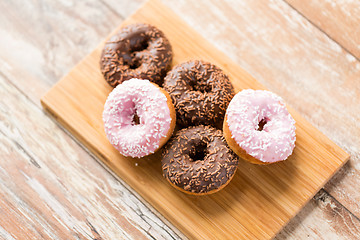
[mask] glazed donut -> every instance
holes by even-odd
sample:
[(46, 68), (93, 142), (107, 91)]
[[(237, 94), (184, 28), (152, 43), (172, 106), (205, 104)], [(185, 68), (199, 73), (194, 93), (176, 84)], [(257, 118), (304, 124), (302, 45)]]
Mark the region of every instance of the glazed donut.
[(291, 155), (295, 146), (296, 135), (295, 132), (295, 121), (287, 110), (282, 98), (271, 92), (263, 90), (256, 90), (248, 89), (237, 93), (230, 103), (225, 115), (223, 126), (224, 135), (229, 145), (236, 154), (245, 160), (255, 164), (268, 164), (280, 161), (285, 160)]
[(119, 31), (120, 32), (109, 39), (106, 43), (102, 52), (100, 63), (101, 71), (106, 81), (113, 87), (114, 87), (123, 82), (132, 78), (147, 79), (161, 86), (163, 79), (170, 67), (172, 59), (172, 49), (168, 40), (160, 30), (153, 26), (143, 23), (139, 23), (126, 26)]
[(163, 176), (167, 179), (172, 186), (179, 190), (189, 194), (198, 195), (202, 195), (214, 193), (222, 189), (230, 182), (236, 171), (238, 164), (238, 159), (235, 153), (228, 147), (221, 131), (209, 126), (198, 125), (179, 130), (175, 135), (165, 146), (163, 150), (162, 165)]
[(124, 156), (137, 157), (143, 157), (153, 153), (163, 146), (171, 136), (175, 127), (176, 119), (175, 109), (167, 92), (147, 80), (131, 79), (117, 86), (109, 95), (104, 106), (103, 117), (104, 126), (106, 135), (112, 145)]
[(177, 120), (179, 124), (183, 126), (200, 125), (200, 124), (209, 125), (220, 128), (222, 127), (222, 123), (227, 106), (234, 95), (234, 89), (228, 78), (220, 68), (210, 63), (199, 60), (193, 60), (175, 66), (166, 76), (164, 82), (164, 89), (169, 92), (175, 106), (177, 113)]

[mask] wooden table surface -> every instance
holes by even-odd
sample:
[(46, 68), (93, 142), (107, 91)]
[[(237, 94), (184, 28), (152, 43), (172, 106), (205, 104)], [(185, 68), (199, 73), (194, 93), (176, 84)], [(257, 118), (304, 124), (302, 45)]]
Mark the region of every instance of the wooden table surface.
[[(41, 108), (39, 99), (80, 60), (89, 53), (116, 27), (142, 4), (143, 0), (34, 1), (2, 0), (0, 5), (0, 88), (2, 98), (0, 105), (0, 239), (179, 239), (185, 237), (147, 204), (125, 183), (108, 171), (69, 134)], [(360, 48), (360, 1), (323, 0), (319, 1), (286, 0), (198, 1), (166, 1), (162, 1), (202, 35), (241, 66), (269, 89), (283, 97), (285, 101), (327, 136), (351, 155), (350, 160), (278, 235), (275, 239), (360, 239)]]

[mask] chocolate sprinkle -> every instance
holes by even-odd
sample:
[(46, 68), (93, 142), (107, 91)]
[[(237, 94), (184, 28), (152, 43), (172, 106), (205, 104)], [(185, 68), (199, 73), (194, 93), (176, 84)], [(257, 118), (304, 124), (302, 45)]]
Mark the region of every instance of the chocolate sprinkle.
[(107, 41), (101, 54), (100, 67), (106, 81), (113, 87), (115, 87), (122, 82), (133, 78), (146, 79), (161, 86), (163, 79), (170, 67), (172, 60), (172, 49), (170, 43), (163, 33), (155, 27), (148, 24), (139, 23), (130, 25), (123, 28), (115, 35), (111, 37), (109, 41)]
[(210, 63), (200, 60), (193, 60), (175, 66), (166, 76), (164, 82), (164, 89), (169, 92), (177, 112), (177, 120), (179, 125), (186, 126), (191, 126), (203, 124), (221, 128), (225, 113), (228, 105), (235, 93), (232, 85), (229, 80), (228, 76), (218, 67)]
[[(162, 167), (164, 177), (173, 184), (187, 192), (198, 194), (205, 194), (218, 189), (232, 179), (236, 171), (238, 164), (238, 157), (228, 146), (221, 130), (217, 130), (213, 127), (200, 125), (186, 128), (178, 131), (166, 145), (163, 150)], [(203, 159), (196, 159), (199, 157), (203, 157)]]

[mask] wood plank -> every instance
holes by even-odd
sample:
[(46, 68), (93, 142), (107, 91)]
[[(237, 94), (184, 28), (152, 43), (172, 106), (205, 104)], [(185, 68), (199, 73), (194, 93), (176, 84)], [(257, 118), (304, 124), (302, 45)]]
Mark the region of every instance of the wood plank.
[[(346, 94), (347, 100), (340, 96), (336, 99), (341, 103), (351, 103), (351, 98), (360, 99), (360, 93), (359, 84), (356, 83), (359, 76), (357, 73), (360, 69), (359, 58), (360, 60), (360, 30), (358, 26), (360, 25), (360, 1), (310, 1), (286, 0), (291, 6), (307, 18), (312, 23), (323, 31), (331, 38), (337, 42), (350, 53), (345, 55), (346, 58), (339, 59), (337, 62), (344, 61), (349, 63), (348, 73), (342, 73), (338, 77), (342, 77), (344, 80), (340, 87), (339, 92), (356, 93), (354, 94)], [(333, 180), (326, 185), (326, 190), (330, 193), (358, 217), (360, 217), (360, 192), (356, 190), (360, 183), (359, 175), (360, 173), (360, 141), (353, 139), (360, 134), (360, 126), (359, 122), (360, 118), (358, 114), (360, 108), (359, 104), (351, 105), (345, 105), (348, 110), (344, 118), (351, 119), (352, 124), (346, 119), (338, 118), (332, 126), (344, 120), (354, 127), (350, 130), (346, 131), (349, 136), (344, 133), (339, 133), (344, 140), (348, 139), (347, 151), (352, 155), (351, 161), (347, 167), (339, 172)], [(338, 114), (345, 114), (344, 112)]]
[[(2, 1), (0, 4), (3, 11), (0, 17), (0, 26), (2, 35), (0, 49), (0, 69), (9, 80), (20, 89), (26, 89), (25, 94), (36, 103), (42, 94), (88, 52), (113, 28), (118, 25), (122, 18), (134, 10), (141, 1), (111, 1), (107, 0), (100, 4), (95, 1), (78, 2), (50, 1), (35, 2), (9, 1)], [(265, 85), (285, 98), (289, 103), (289, 98), (293, 99), (290, 105), (295, 106), (294, 102), (301, 102), (299, 96), (308, 94), (309, 87), (300, 85), (296, 87), (299, 94), (293, 97), (285, 86), (290, 82), (290, 89), (295, 78), (283, 76), (286, 71), (270, 61), (272, 56), (282, 57), (276, 53), (283, 42), (274, 37), (283, 31), (293, 34), (294, 29), (290, 31), (281, 27), (282, 22), (288, 24), (291, 20), (302, 26), (301, 18), (282, 18), (268, 7), (268, 2), (256, 4), (256, 1), (226, 1), (220, 6), (214, 7), (214, 1), (202, 1), (189, 3), (188, 1), (163, 1), (184, 18), (204, 36), (254, 75), (254, 70), (258, 64), (248, 64), (262, 61), (271, 66), (265, 71), (258, 71), (257, 78)], [(327, 188), (334, 191), (338, 199), (345, 200), (348, 208), (359, 209), (358, 193), (357, 189), (359, 172), (356, 162), (358, 150), (352, 144), (347, 151), (353, 150), (355, 157), (345, 169), (341, 171), (333, 181), (335, 186), (340, 182), (340, 186)], [(335, 141), (344, 147), (347, 143), (343, 144), (339, 136), (352, 142), (356, 135), (350, 133), (358, 130), (354, 124), (346, 125), (352, 129), (333, 132), (332, 129), (341, 124), (341, 117), (335, 116), (335, 121), (325, 125), (321, 125), (328, 119), (334, 119), (334, 114), (326, 109), (313, 116), (309, 113), (314, 111), (311, 107), (294, 107), (303, 114), (309, 120)], [(332, 54), (324, 62), (333, 61), (339, 66), (334, 70), (344, 75), (344, 79), (353, 74), (356, 80), (358, 75), (355, 67), (343, 57)], [(282, 53), (283, 57), (280, 62), (285, 61), (290, 58), (295, 62), (311, 62), (320, 56), (327, 55), (327, 50), (318, 47), (321, 54), (311, 57), (310, 53), (304, 57), (306, 61), (297, 56)], [(309, 213), (308, 219), (313, 219), (312, 224), (317, 231), (324, 233), (329, 230), (325, 224), (320, 224), (322, 219), (316, 217), (319, 210), (315, 209), (313, 214)], [(276, 26), (271, 33), (259, 35), (255, 29), (261, 28), (259, 14), (265, 21)], [(321, 72), (321, 77), (310, 75), (302, 80), (321, 84), (323, 76), (330, 76), (330, 68)], [(354, 117), (357, 110), (355, 105), (344, 110), (339, 114), (344, 114), (345, 122)], [(351, 101), (353, 95), (347, 95), (345, 99), (336, 96), (330, 105), (332, 107)], [(351, 83), (338, 86), (329, 85), (336, 88), (341, 92), (350, 92), (353, 87)], [(291, 68), (292, 72), (307, 72), (314, 68), (312, 63), (301, 69)], [(273, 75), (279, 77), (280, 87), (267, 79), (269, 72)], [(299, 30), (303, 36), (312, 35), (312, 29), (301, 27)], [(319, 97), (313, 97), (314, 105), (321, 110), (325, 107), (323, 101), (317, 103)], [(324, 39), (319, 39), (316, 33), (314, 42), (320, 45), (329, 46)], [(252, 31), (240, 33), (245, 19)], [(230, 14), (225, 10), (231, 6), (239, 11), (239, 15)], [(20, 52), (29, 52), (37, 59), (21, 57)], [(332, 95), (327, 91), (321, 91), (320, 97), (325, 99)], [(259, 42), (259, 38), (266, 37), (277, 41)], [(39, 150), (36, 146), (28, 149), (36, 156)], [(227, 34), (222, 34), (228, 30), (232, 31), (233, 38), (227, 38)], [(99, 178), (105, 179), (109, 178), (106, 173), (99, 173)], [(52, 47), (42, 47), (51, 39)], [(247, 46), (238, 52), (240, 42)], [(282, 14), (289, 15), (287, 8), (283, 8)], [(301, 235), (301, 231), (295, 231), (291, 236)], [(75, 144), (73, 152), (81, 151)], [(66, 135), (58, 134), (58, 137), (67, 139)], [(350, 71), (343, 67), (350, 63)], [(12, 109), (17, 109), (17, 103), (13, 103)], [(42, 157), (45, 163), (52, 160)], [(43, 64), (38, 64), (38, 60), (43, 58)], [(47, 57), (54, 59), (47, 64)], [(114, 9), (116, 13), (111, 13), (108, 9)], [(296, 44), (302, 46), (302, 42), (295, 41)], [(323, 221), (333, 221), (331, 217)], [(223, 27), (229, 24), (236, 27)], [(21, 130), (30, 132), (31, 128)], [(37, 34), (30, 34), (30, 29)], [(101, 4), (106, 3), (109, 8)], [(235, 19), (231, 23), (229, 18)], [(44, 120), (39, 117), (38, 122)], [(50, 138), (46, 141), (55, 141)], [(268, 53), (269, 57), (263, 58)], [(130, 194), (127, 198), (133, 198)], [(300, 217), (295, 220), (301, 221)], [(135, 214), (130, 211), (130, 215)], [(59, 22), (63, 23), (57, 26)], [(2, 232), (0, 228), (0, 237)]]
[[(43, 106), (50, 112), (114, 171), (119, 175), (177, 227), (190, 237), (217, 238), (221, 237), (232, 238), (236, 237), (251, 238), (269, 238), (274, 236), (290, 218), (294, 216), (300, 209), (319, 189), (347, 159), (348, 155), (313, 127), (298, 114), (290, 108), (291, 113), (297, 121), (297, 146), (290, 160), (274, 166), (262, 167), (244, 163), (240, 163), (239, 172), (227, 188), (217, 194), (200, 198), (190, 197), (171, 188), (162, 177), (157, 153), (153, 156), (138, 160), (134, 160), (120, 156), (117, 152), (108, 142), (103, 131), (101, 116), (104, 102), (111, 89), (103, 79), (98, 67), (98, 63), (102, 44), (93, 53), (89, 55), (80, 63), (48, 93), (42, 99)], [(151, 23), (163, 30), (172, 43), (175, 57), (174, 64), (178, 63), (190, 58), (200, 58), (211, 61), (224, 69), (231, 78), (236, 90), (247, 88), (264, 88), (258, 82), (223, 54), (212, 47), (208, 42), (186, 25), (157, 1), (150, 1), (128, 20), (124, 24), (141, 21)], [(81, 87), (86, 78), (87, 89)]]
[(281, 1), (251, 0), (224, 2), (213, 1), (213, 5), (204, 0), (199, 0), (189, 4), (182, 1), (164, 2), (198, 32), (251, 74), (266, 87), (283, 97), (287, 103), (293, 107), (305, 118), (351, 155), (349, 163), (345, 169), (341, 170), (331, 182), (326, 185), (326, 190), (358, 217), (360, 216), (360, 193), (358, 189), (360, 182), (360, 142), (358, 138), (360, 134), (360, 104), (354, 104), (355, 99), (360, 99), (360, 86), (357, 81), (360, 77), (360, 62), (349, 54), (339, 45), (299, 14), (286, 3)]
[[(3, 10), (0, 19), (1, 44), (0, 49), (0, 76), (5, 77), (33, 102), (40, 105), (39, 98), (65, 73), (100, 41), (106, 33), (115, 26), (123, 19), (122, 15), (107, 6), (107, 0), (100, 3), (96, 1), (77, 2), (51, 1), (36, 2), (2, 1), (0, 5)], [(126, 209), (124, 215), (128, 215), (129, 223), (135, 227), (143, 226), (147, 232), (143, 235), (148, 237), (165, 238), (176, 236), (172, 231), (168, 230), (165, 223), (157, 217), (130, 192), (122, 189), (115, 184), (114, 185), (120, 193), (111, 195), (117, 199), (123, 199), (115, 202), (118, 209)], [(142, 1), (119, 1), (117, 7), (123, 10), (124, 17), (129, 15)], [(117, 226), (115, 221), (110, 229), (107, 234), (100, 234), (107, 239), (115, 238), (115, 231), (121, 231), (123, 223)], [(105, 171), (99, 171), (97, 184), (102, 185), (109, 180), (109, 174)], [(72, 154), (88, 155), (73, 142)], [(34, 156), (39, 154), (37, 147), (30, 149)], [(107, 201), (114, 202), (113, 198), (108, 200), (104, 194), (103, 204)], [(88, 176), (77, 173), (85, 180)], [(57, 135), (62, 136), (69, 141), (73, 141), (64, 135)], [(49, 138), (45, 141), (58, 142)], [(112, 217), (116, 218), (117, 214), (115, 210)], [(16, 110), (18, 104), (11, 106)], [(36, 128), (28, 128), (29, 134), (31, 130)], [(80, 208), (76, 204), (73, 209)], [(102, 214), (101, 211), (93, 214)], [(90, 162), (92, 158), (86, 157)], [(16, 203), (16, 198), (11, 200)], [(61, 225), (60, 221), (56, 224)]]
[[(25, 3), (20, 1), (0, 1), (0, 6), (3, 10), (0, 16), (1, 48), (0, 55), (0, 78), (4, 77), (10, 83), (16, 86), (20, 91), (17, 95), (25, 94), (28, 98), (24, 99), (40, 105), (40, 97), (62, 76), (87, 53), (96, 46), (103, 37), (123, 19), (123, 15), (110, 9), (106, 0), (101, 2), (97, 1), (76, 2), (54, 1), (29, 1)], [(132, 236), (125, 232), (132, 228), (140, 228), (145, 238), (169, 239), (177, 236), (166, 224), (155, 215), (156, 211), (150, 209), (139, 201), (131, 191), (127, 190), (128, 186), (113, 178), (96, 163), (89, 164), (92, 169), (90, 173), (73, 170), (76, 166), (87, 165), (86, 162), (94, 162), (92, 158), (54, 124), (48, 132), (55, 132), (57, 137), (53, 139), (52, 135), (38, 136), (39, 141), (50, 142), (45, 148), (54, 148), (58, 146), (64, 146), (70, 153), (63, 155), (52, 152), (59, 159), (66, 159), (70, 162), (67, 171), (71, 172), (83, 179), (89, 179), (88, 185), (94, 184), (94, 189), (102, 189), (103, 185), (114, 189), (98, 199), (99, 209), (94, 208), (87, 202), (92, 216), (108, 216), (107, 220), (120, 218), (110, 223), (98, 220), (89, 219), (89, 223), (97, 230), (104, 239), (113, 239), (122, 235)], [(35, 139), (26, 139), (20, 142), (18, 137), (15, 152), (25, 150), (31, 153), (30, 162), (39, 157), (44, 165), (55, 165), (41, 147), (45, 144), (29, 144), (25, 143)], [(44, 114), (39, 114), (32, 125), (25, 127), (9, 125), (31, 136), (39, 124), (49, 125), (49, 121)], [(14, 197), (9, 199), (4, 208), (12, 209), (13, 204), (21, 211), (32, 211), (21, 207), (17, 194), (25, 191), (21, 188), (7, 189)], [(118, 1), (117, 7), (123, 10), (124, 17), (128, 15), (140, 5), (142, 1)], [(8, 104), (19, 112), (18, 120), (25, 118), (20, 115), (28, 112), (19, 110), (21, 104), (34, 111), (38, 111), (33, 105), (9, 100), (3, 95), (3, 103)], [(73, 206), (63, 210), (83, 209), (79, 202), (72, 203), (76, 197), (82, 199), (81, 195), (76, 193), (77, 190), (69, 189), (63, 190), (55, 189), (62, 194), (72, 192), (73, 196), (69, 198), (68, 204)], [(43, 175), (41, 179), (54, 178), (58, 175), (59, 187), (66, 183), (67, 176), (63, 173), (57, 173), (56, 168), (61, 169), (56, 163), (53, 171)], [(42, 175), (35, 169), (27, 168), (22, 170), (28, 175)], [(13, 224), (23, 224), (24, 215), (19, 214), (17, 219), (14, 215)], [(62, 226), (65, 222), (53, 211), (52, 214), (60, 219), (54, 222), (54, 226)], [(41, 225), (36, 219), (36, 215), (30, 215), (29, 220)], [(13, 177), (24, 181), (25, 176), (17, 175)], [(9, 232), (19, 237), (22, 232)], [(7, 166), (8, 162), (1, 162), (0, 166)], [(13, 181), (13, 178), (7, 178), (4, 182)], [(111, 207), (105, 207), (110, 201)], [(88, 226), (88, 234), (90, 234), (90, 226)], [(57, 236), (67, 236), (66, 233)], [(51, 221), (47, 218), (44, 222)], [(81, 224), (87, 225), (87, 221)], [(9, 123), (17, 120), (12, 119)], [(94, 192), (93, 198), (97, 196)]]
[(0, 14), (0, 70), (7, 79), (16, 79), (15, 84), (21, 89), (26, 89), (26, 95), (34, 102), (40, 105), (39, 99), (54, 83), (66, 73), (101, 41), (105, 35), (121, 22), (124, 18), (141, 5), (141, 1), (119, 1), (117, 7), (122, 10), (123, 15), (109, 7), (106, 0), (101, 2), (96, 0), (84, 1), (28, 1), (24, 2), (17, 0), (13, 1), (0, 1), (0, 9), (7, 9)]
[[(359, 75), (360, 65), (358, 61), (353, 62), (351, 57), (330, 41), (289, 8), (279, 3), (271, 3), (258, 1), (226, 2), (220, 5), (215, 2), (201, 1), (191, 4), (180, 1), (166, 1), (168, 5), (223, 51), (257, 78), (263, 84), (283, 97), (308, 120), (352, 155), (349, 172), (341, 172), (336, 179), (341, 179), (339, 187), (326, 186), (328, 191), (359, 216), (359, 192), (353, 190), (360, 184), (359, 173), (359, 145), (354, 132), (359, 132), (358, 115), (359, 105), (350, 104), (360, 91), (357, 82)], [(105, 1), (109, 7), (100, 5), (97, 1), (87, 1), (86, 5), (76, 2), (68, 5), (63, 2), (46, 1), (41, 4), (17, 1), (2, 1), (0, 6), (6, 10), (0, 16), (1, 35), (0, 68), (2, 74), (13, 82), (20, 89), (26, 89), (26, 95), (35, 102), (66, 72), (88, 52), (127, 14), (135, 9), (137, 1)], [(321, 88), (324, 77), (332, 80), (327, 82), (328, 88)], [(304, 51), (289, 51), (294, 44)], [(259, 29), (266, 29), (267, 33), (259, 34)], [(281, 64), (291, 59), (291, 65)], [(312, 114), (314, 107), (318, 108), (316, 115)], [(343, 128), (337, 132), (331, 130), (339, 127)], [(24, 58), (20, 52), (29, 52)], [(324, 108), (327, 104), (329, 98), (331, 102), (328, 108)], [(228, 10), (237, 9), (238, 14)], [(35, 16), (42, 16), (42, 22)], [(290, 89), (297, 89), (295, 95)], [(339, 89), (334, 95), (332, 89)], [(305, 103), (302, 96), (308, 96)], [(317, 71), (319, 63), (322, 71)], [(44, 11), (40, 9), (50, 9), (50, 11)], [(262, 65), (254, 64), (262, 61)], [(223, 26), (238, 26), (232, 28)], [(59, 21), (64, 24), (58, 26)], [(318, 87), (313, 89), (313, 84)], [(214, 15), (217, 21), (213, 21)]]
[[(297, 239), (301, 240), (306, 239), (322, 239), (326, 240), (331, 239), (359, 239), (360, 235), (360, 220), (354, 216), (325, 191), (321, 190), (304, 208), (294, 219), (290, 221), (286, 228), (276, 237), (277, 240), (288, 239)], [(317, 227), (321, 224), (321, 228)]]
[(11, 239), (9, 235), (16, 239), (165, 239), (180, 238), (169, 227), (154, 214), (154, 210), (147, 207), (117, 179), (113, 177), (61, 129), (42, 112), (40, 108), (34, 104), (6, 80), (0, 76), (0, 93), (2, 97), (0, 104), (0, 198), (0, 238)]
[(337, 42), (348, 51), (357, 58), (360, 59), (360, 31), (359, 27), (360, 23), (360, 1), (337, 1), (333, 0), (325, 1), (313, 1), (291, 0), (284, 0), (288, 3), (323, 31), (331, 38)]

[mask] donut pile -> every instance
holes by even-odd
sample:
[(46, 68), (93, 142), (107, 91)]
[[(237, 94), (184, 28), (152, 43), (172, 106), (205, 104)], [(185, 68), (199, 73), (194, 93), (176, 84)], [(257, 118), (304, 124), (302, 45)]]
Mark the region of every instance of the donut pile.
[[(295, 122), (287, 110), (284, 101), (278, 96), (268, 91), (247, 89), (235, 95), (233, 87), (227, 75), (218, 67), (211, 63), (201, 60), (192, 60), (179, 64), (170, 70), (172, 58), (172, 49), (168, 40), (160, 30), (148, 24), (138, 23), (124, 27), (106, 43), (101, 55), (100, 67), (105, 79), (114, 89), (109, 95), (104, 106), (103, 117), (105, 133), (111, 144), (124, 156), (140, 158), (151, 154), (162, 148), (162, 167), (163, 175), (173, 187), (188, 194), (199, 195), (211, 194), (224, 188), (233, 177), (238, 166), (238, 156), (247, 161), (256, 164), (269, 164), (287, 159), (292, 153), (295, 146)], [(179, 129), (172, 137), (176, 122)]]

